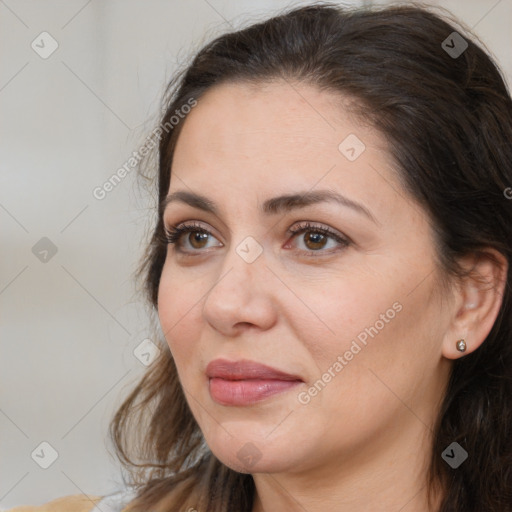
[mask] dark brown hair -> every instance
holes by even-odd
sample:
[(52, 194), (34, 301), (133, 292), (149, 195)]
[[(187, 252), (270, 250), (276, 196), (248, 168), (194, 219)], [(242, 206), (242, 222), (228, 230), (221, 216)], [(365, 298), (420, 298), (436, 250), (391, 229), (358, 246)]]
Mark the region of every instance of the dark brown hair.
[[(166, 108), (161, 124), (168, 124), (175, 112), (193, 98), (199, 101), (203, 93), (213, 86), (227, 81), (260, 84), (273, 80), (298, 81), (357, 100), (357, 114), (385, 135), (405, 191), (423, 207), (435, 227), (438, 259), (447, 277), (462, 277), (458, 258), (495, 248), (510, 262), (512, 249), (512, 205), (503, 193), (512, 183), (512, 101), (498, 67), (473, 34), (444, 11), (438, 15), (433, 8), (405, 5), (366, 9), (346, 9), (332, 4), (314, 5), (294, 9), (241, 30), (221, 35), (201, 49), (187, 68), (172, 80), (165, 96)], [(438, 512), (512, 512), (512, 319), (509, 270), (500, 313), (487, 339), (477, 350), (455, 361), (435, 428), (428, 481), (430, 490), (440, 484), (443, 498)], [(251, 512), (255, 490), (252, 476), (226, 467), (211, 453), (186, 402), (174, 362), (164, 340), (161, 355), (119, 409), (112, 422), (110, 432), (121, 459), (140, 488), (132, 510), (181, 510), (187, 505), (203, 512)], [(166, 253), (161, 212), (140, 271), (151, 307), (156, 309), (160, 277)], [(158, 158), (158, 200), (161, 204), (169, 190), (173, 152), (184, 120), (161, 136)], [(444, 449), (456, 440), (470, 455), (458, 469), (451, 469), (440, 456)], [(456, 30), (469, 45), (459, 56), (449, 54), (443, 42)]]

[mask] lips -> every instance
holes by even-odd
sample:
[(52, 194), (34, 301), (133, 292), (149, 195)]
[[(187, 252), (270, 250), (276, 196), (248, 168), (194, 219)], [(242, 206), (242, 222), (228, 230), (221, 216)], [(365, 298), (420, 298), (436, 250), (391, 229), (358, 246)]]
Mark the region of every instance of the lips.
[(227, 380), (246, 380), (253, 379), (284, 380), (288, 381), (295, 380), (302, 380), (299, 376), (293, 375), (253, 361), (247, 360), (241, 360), (232, 362), (224, 359), (216, 359), (208, 364), (206, 368), (206, 373), (209, 378), (221, 378)]
[(216, 359), (207, 365), (206, 374), (209, 379), (209, 392), (213, 400), (222, 405), (230, 405), (235, 406), (248, 405), (261, 401), (279, 393), (287, 391), (303, 382), (300, 377), (250, 360), (241, 360), (232, 362), (224, 359)]

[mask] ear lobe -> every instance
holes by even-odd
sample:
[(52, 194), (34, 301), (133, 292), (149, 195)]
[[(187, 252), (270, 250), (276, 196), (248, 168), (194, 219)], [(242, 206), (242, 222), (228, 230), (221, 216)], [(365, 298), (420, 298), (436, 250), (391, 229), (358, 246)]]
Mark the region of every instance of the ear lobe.
[[(460, 261), (461, 265), (468, 271), (468, 275), (463, 278), (456, 292), (457, 298), (455, 304), (452, 322), (443, 339), (442, 352), (443, 356), (449, 359), (456, 359), (472, 352), (482, 345), (494, 325), (501, 306), (507, 277), (508, 263), (504, 255), (493, 249), (487, 249), (486, 251)], [(462, 339), (465, 341), (466, 349), (462, 352), (457, 349), (457, 342)], [(459, 349), (465, 344), (460, 343)]]

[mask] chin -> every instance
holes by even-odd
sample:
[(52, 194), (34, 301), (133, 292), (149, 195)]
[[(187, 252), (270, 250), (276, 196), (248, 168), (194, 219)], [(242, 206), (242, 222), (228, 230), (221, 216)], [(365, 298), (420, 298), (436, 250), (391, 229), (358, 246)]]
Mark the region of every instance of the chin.
[[(246, 434), (242, 441), (239, 437), (212, 443), (208, 443), (213, 454), (225, 465), (235, 471), (242, 473), (273, 473), (286, 472), (297, 468), (298, 463), (296, 446), (284, 444), (282, 439), (278, 439), (273, 442), (264, 439), (264, 437), (257, 436), (253, 436)], [(293, 460), (289, 455), (293, 453)]]
[[(220, 454), (215, 456), (225, 465), (237, 472), (246, 474), (263, 473), (275, 473), (286, 472), (291, 469), (290, 462), (286, 457), (282, 458), (277, 458), (274, 456), (269, 459), (262, 452), (258, 453), (251, 450), (247, 450), (247, 446), (250, 442), (241, 449), (245, 450), (244, 455), (239, 457), (238, 453)], [(222, 458), (218, 456), (222, 454)], [(254, 453), (251, 456), (250, 452)]]

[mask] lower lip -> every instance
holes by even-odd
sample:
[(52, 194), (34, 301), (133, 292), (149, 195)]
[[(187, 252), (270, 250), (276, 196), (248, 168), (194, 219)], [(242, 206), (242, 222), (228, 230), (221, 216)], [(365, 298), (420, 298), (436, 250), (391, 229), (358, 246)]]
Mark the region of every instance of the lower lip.
[(248, 405), (265, 399), (269, 397), (286, 391), (302, 383), (302, 381), (268, 380), (227, 380), (219, 378), (210, 378), (209, 383), (209, 392), (213, 400), (222, 405), (228, 405), (237, 406)]

